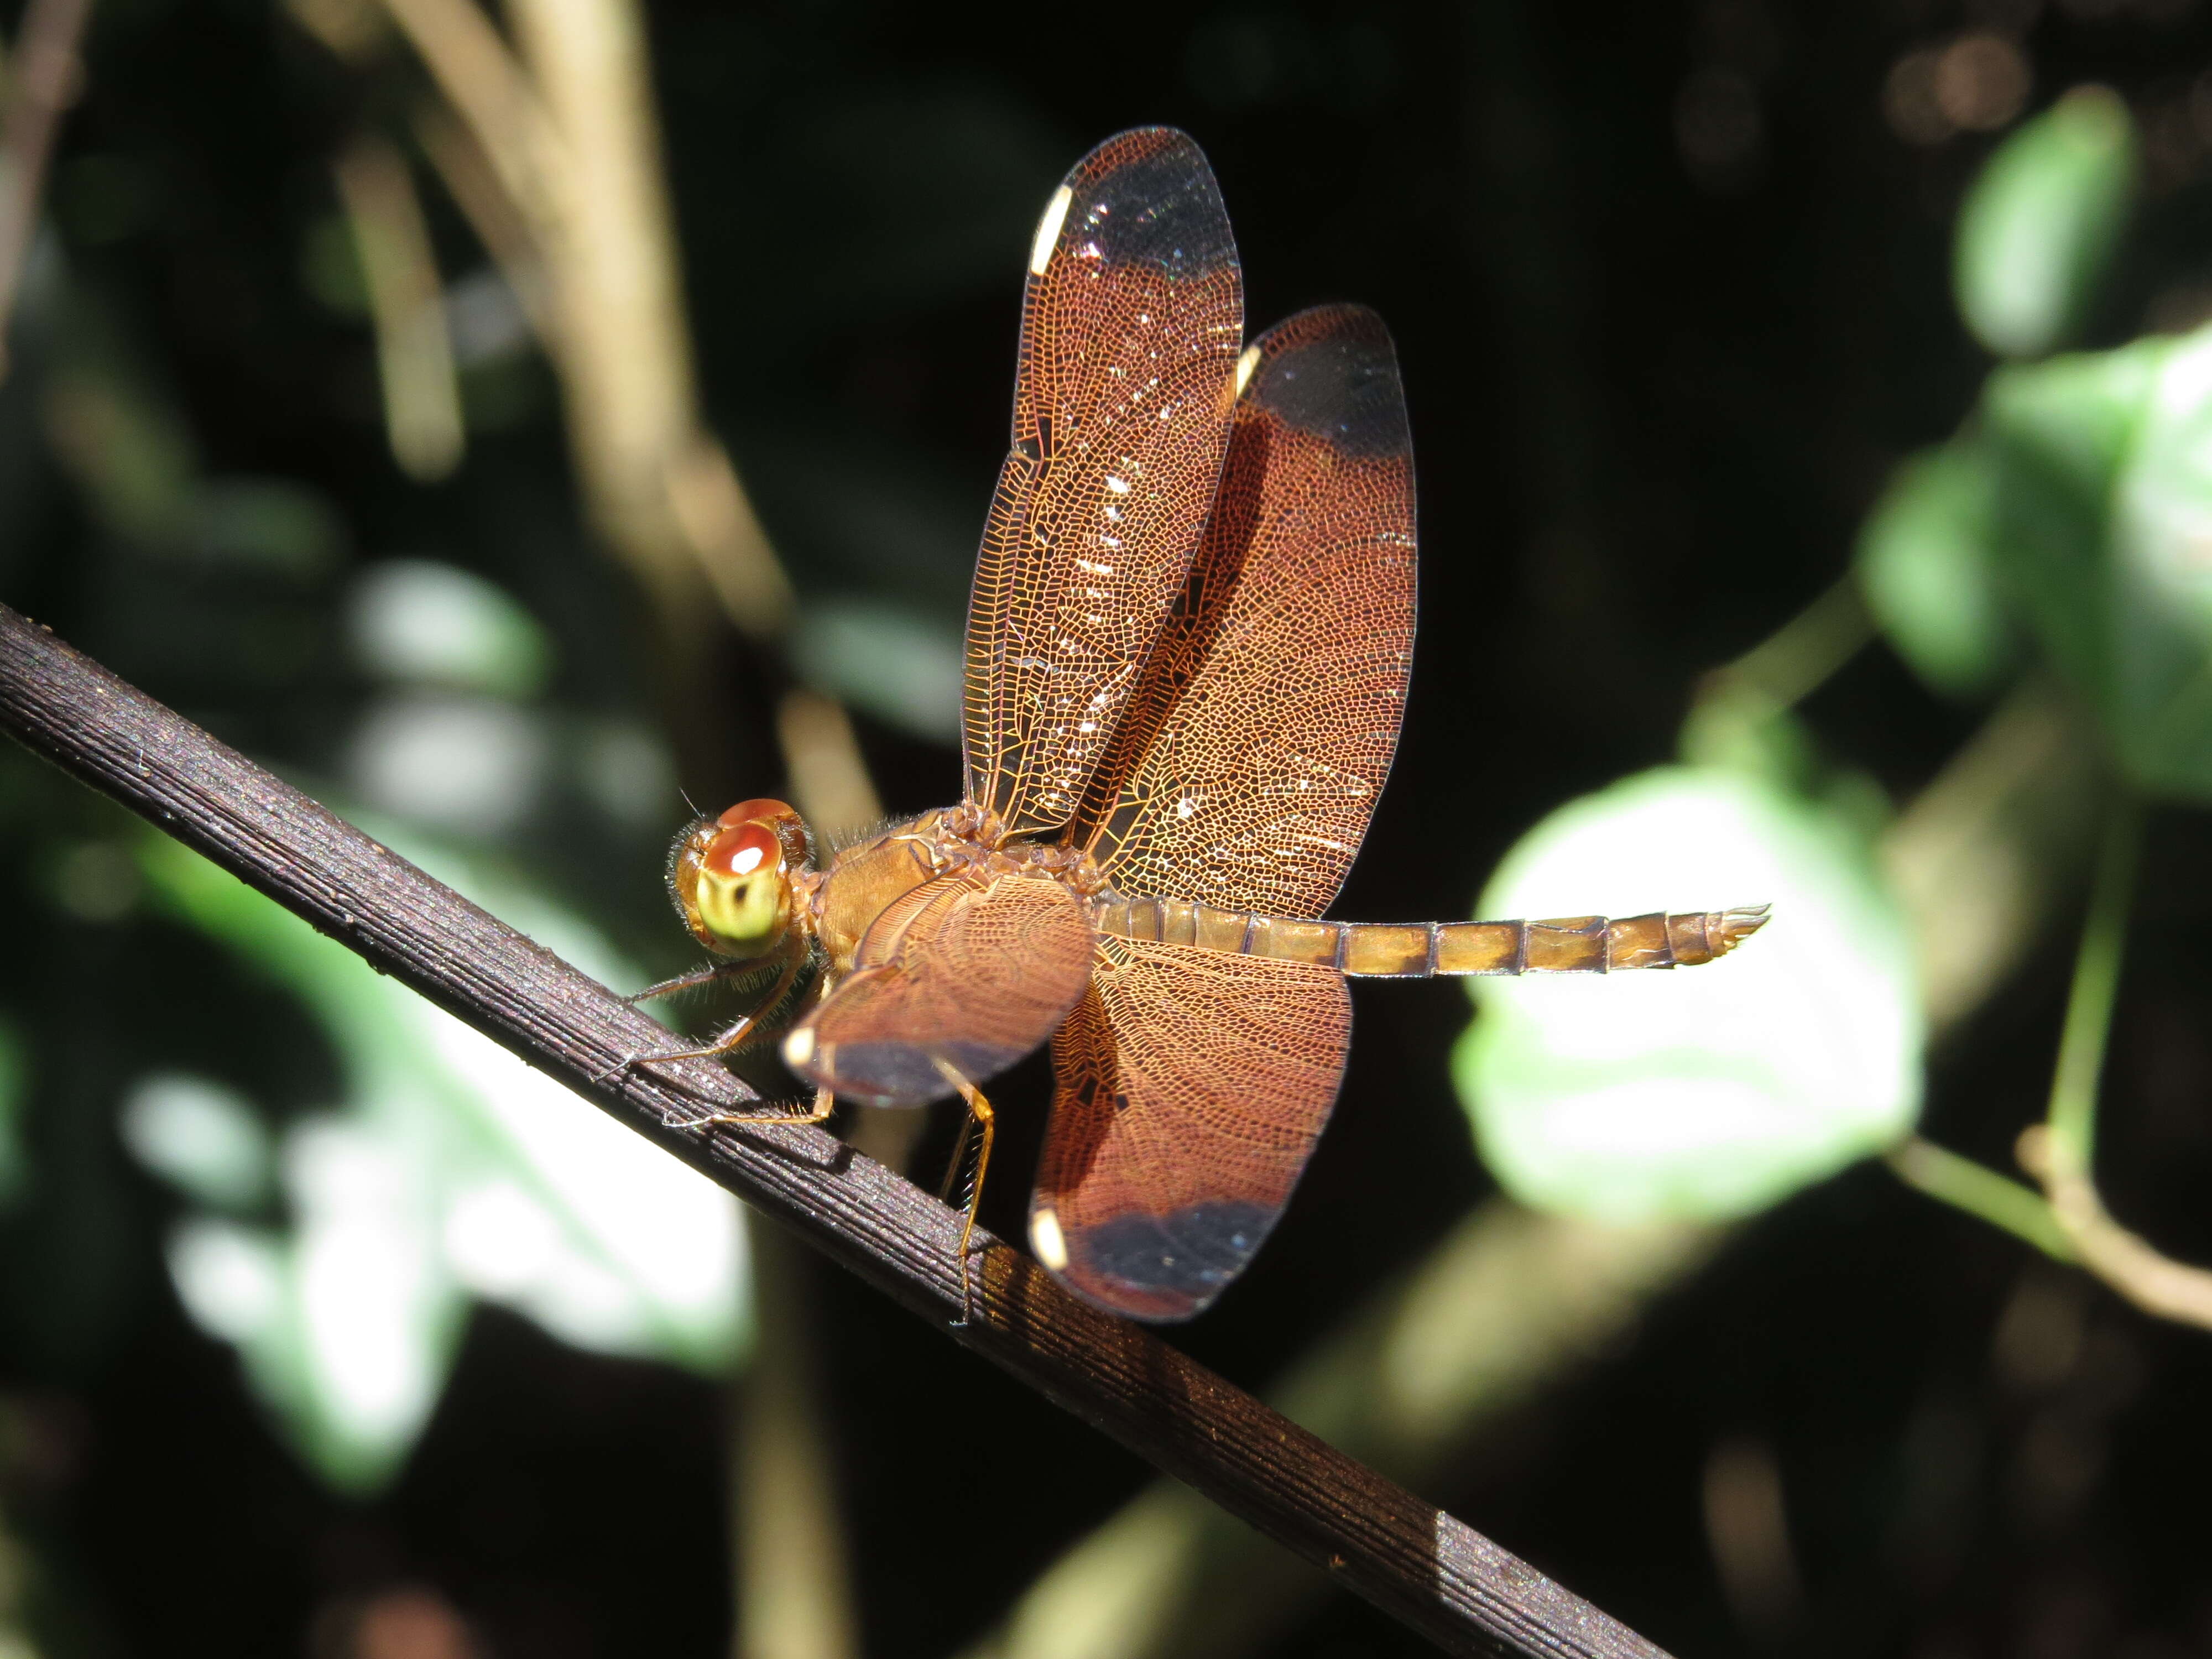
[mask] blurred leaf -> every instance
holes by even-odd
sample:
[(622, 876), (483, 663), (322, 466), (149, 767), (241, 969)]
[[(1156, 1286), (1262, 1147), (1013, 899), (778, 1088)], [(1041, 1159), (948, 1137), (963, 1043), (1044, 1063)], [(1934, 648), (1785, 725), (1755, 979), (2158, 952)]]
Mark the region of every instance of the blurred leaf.
[[(572, 1094), (177, 843), (149, 833), (138, 851), (151, 896), (174, 916), (228, 945), (301, 999), (322, 1023), (342, 1060), (342, 1109), (288, 1131), (278, 1159), (295, 1226), (289, 1234), (258, 1234), (204, 1217), (185, 1224), (173, 1243), (172, 1267), (181, 1295), (204, 1326), (239, 1344), (258, 1389), (305, 1456), (337, 1486), (367, 1491), (388, 1478), (413, 1443), (443, 1383), (469, 1294), (507, 1304), (577, 1346), (720, 1370), (735, 1359), (743, 1341), (743, 1243), (733, 1200)], [(616, 983), (640, 981), (586, 925), (541, 897), (441, 854), (423, 860), (568, 960)]]
[(1931, 687), (1963, 697), (1992, 690), (2016, 654), (1990, 551), (1995, 486), (1990, 459), (1981, 447), (1967, 439), (1910, 457), (1897, 471), (1859, 533), (1854, 568), (1869, 608), (1896, 651)]
[(2111, 353), (2072, 356), (2039, 365), (2003, 369), (1990, 377), (1982, 401), (1982, 422), (1996, 473), (1994, 548), (2003, 579), (2020, 599), (2036, 637), (2058, 665), (2086, 691), (2103, 684), (2110, 641), (2106, 567), (2108, 520), (2120, 471), (2133, 445), (2170, 343), (2150, 340)]
[(275, 1156), (269, 1133), (247, 1100), (224, 1085), (183, 1073), (156, 1073), (141, 1079), (124, 1101), (119, 1121), (123, 1141), (142, 1164), (210, 1208), (246, 1211), (263, 1202), (273, 1186)]
[(451, 565), (422, 559), (392, 559), (372, 565), (355, 581), (346, 600), (348, 629), (355, 655), (368, 671), (389, 679), (523, 699), (543, 690), (552, 672), (553, 651), (545, 631), (520, 604), (492, 582)]
[(2148, 792), (2196, 799), (2212, 797), (2212, 603), (2204, 549), (2212, 543), (2212, 330), (2177, 340), (2147, 340), (2111, 353), (2080, 356), (2000, 372), (1984, 393), (1984, 424), (1996, 462), (1996, 542), (2002, 569), (2040, 643), (2098, 713), (2124, 775)]
[(805, 606), (793, 643), (793, 658), (801, 673), (815, 688), (908, 732), (951, 745), (960, 742), (963, 648), (957, 624), (917, 611), (859, 601), (813, 602)]
[(2088, 313), (2126, 221), (2136, 176), (2137, 141), (2125, 103), (2110, 89), (2090, 85), (2070, 92), (2046, 112), (2023, 125), (1994, 152), (1970, 190), (1957, 220), (1954, 275), (1957, 302), (1967, 326), (1986, 348), (1999, 356), (2039, 356), (2063, 344)]
[(1540, 1208), (1602, 1220), (1729, 1218), (1759, 1208), (1898, 1139), (1913, 1122), (1920, 1101), (1923, 1033), (1906, 928), (1873, 872), (1865, 827), (1846, 813), (1814, 805), (1747, 776), (1661, 768), (1569, 805), (1536, 826), (1505, 859), (1480, 900), (1484, 916), (1632, 914), (1771, 902), (1775, 919), (1728, 959), (1693, 969), (1626, 974), (1601, 981), (1577, 977), (1474, 980), (1478, 1017), (1455, 1054), (1455, 1076), (1486, 1164), (1512, 1195)]
[(29, 1185), (30, 1170), (21, 1135), (27, 1068), (21, 1037), (12, 1023), (0, 1017), (0, 1211), (9, 1207), (23, 1195)]
[(2152, 790), (2212, 799), (2212, 330), (2182, 341), (2165, 359), (2138, 442), (2121, 478), (2112, 514), (2114, 714), (2123, 764), (2135, 779)]
[(370, 1126), (328, 1118), (295, 1127), (284, 1139), (284, 1182), (294, 1221), (289, 1236), (271, 1235), (209, 1217), (187, 1219), (172, 1235), (168, 1262), (182, 1302), (204, 1328), (240, 1346), (251, 1382), (307, 1460), (337, 1489), (367, 1495), (386, 1483), (409, 1453), (436, 1401), (452, 1363), (467, 1303), (441, 1254), (434, 1187), (403, 1142)]

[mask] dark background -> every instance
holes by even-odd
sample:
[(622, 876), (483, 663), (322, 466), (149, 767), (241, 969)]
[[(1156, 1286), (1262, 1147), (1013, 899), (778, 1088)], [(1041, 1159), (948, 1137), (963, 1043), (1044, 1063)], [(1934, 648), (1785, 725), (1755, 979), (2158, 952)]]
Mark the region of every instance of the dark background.
[[(1897, 459), (1957, 425), (1988, 368), (1949, 304), (1950, 218), (1990, 136), (1908, 138), (1885, 115), (1884, 80), (1903, 55), (1986, 27), (2025, 44), (2037, 107), (2083, 80), (2117, 86), (2149, 134), (2145, 209), (2095, 338), (2189, 318), (2212, 246), (2212, 129), (2198, 131), (2212, 19), (2193, 3), (1491, 3), (1154, 9), (656, 4), (652, 40), (706, 399), (803, 594), (868, 592), (955, 617), (1005, 433), (1023, 258), (1038, 204), (1083, 149), (1126, 125), (1176, 123), (1206, 148), (1235, 221), (1255, 326), (1329, 299), (1373, 305), (1396, 333), (1420, 464), (1424, 622), (1404, 747), (1340, 915), (1455, 917), (1512, 838), (1561, 799), (1669, 757), (1698, 675), (1753, 645), (1844, 572), (1858, 522)], [(1615, 1354), (1558, 1388), (1431, 1497), (1675, 1652), (2160, 1656), (2212, 1651), (2212, 1345), (2142, 1317), (1869, 1168), (1844, 1174), (1752, 1224)], [(33, 814), (15, 810), (0, 889), (0, 981), (46, 1055), (33, 1146), (53, 1182), (0, 1226), (7, 1508), (71, 1625), (56, 1652), (297, 1654), (349, 1599), (408, 1582), (435, 1587), (495, 1655), (709, 1654), (727, 1641), (723, 1397), (678, 1373), (572, 1353), (508, 1315), (479, 1312), (432, 1429), (389, 1497), (357, 1505), (324, 1493), (271, 1437), (226, 1350), (188, 1324), (160, 1267), (167, 1197), (117, 1149), (108, 1110), (138, 1067), (184, 1055), (278, 1099), (312, 1099), (331, 1064), (301, 1020), (173, 928), (74, 922), (40, 900)], [(102, 0), (54, 173), (58, 246), (115, 344), (181, 409), (206, 469), (298, 479), (336, 505), (357, 559), (428, 553), (507, 585), (555, 634), (568, 705), (649, 715), (614, 575), (578, 522), (550, 374), (525, 363), (485, 399), (461, 473), (434, 489), (402, 480), (384, 447), (368, 334), (310, 294), (301, 250), (329, 205), (328, 156), (390, 91), (344, 72), (276, 7), (242, 0)], [(978, 1635), (1038, 1570), (1146, 1480), (1142, 1466), (843, 1277), (809, 1263), (869, 1651), (938, 1656)], [(214, 587), (122, 546), (97, 523), (42, 434), (35, 337), (0, 391), (0, 595), (244, 749), (310, 779), (327, 769), (364, 692), (331, 645), (327, 591)], [(1364, 987), (1343, 1105), (1276, 1243), (1221, 1309), (1175, 1339), (1239, 1382), (1259, 1388), (1486, 1192), (1444, 1066), (1468, 1011), (1455, 986)], [(2212, 1249), (2201, 1198), (2212, 1175), (2202, 831), (2176, 813), (2159, 823), (2106, 1097), (2108, 1188), (2121, 1211), (2180, 1254)], [(2046, 1089), (2067, 955), (2062, 939), (1937, 1057), (1929, 1121), (1949, 1142), (1998, 1164)], [(1746, 1628), (1721, 1593), (1699, 1516), (1700, 1476), (1716, 1445), (1751, 1437), (1781, 1468), (1805, 1606), (1787, 1630)], [(1829, 750), (1907, 797), (1973, 727), (1872, 648), (1806, 710)], [(554, 820), (528, 826), (513, 850), (658, 967), (686, 960), (658, 896), (657, 848)], [(862, 743), (892, 811), (951, 799), (957, 756), (863, 720)], [(705, 795), (770, 794), (780, 784), (757, 675), (732, 663), (740, 743)], [(1273, 1650), (1298, 1656), (1419, 1651), (1376, 1613), (1343, 1598)], [(2078, 1323), (2074, 1359), (2025, 1382), (2002, 1363), (2007, 1310), (2053, 1304)], [(100, 811), (18, 764), (0, 780), (51, 822)], [(1036, 1069), (1007, 1091), (1013, 1159), (1034, 1152)], [(1700, 96), (1717, 78), (1751, 94), (1715, 141)], [(457, 269), (475, 259), (459, 220), (427, 190)], [(1016, 1217), (1024, 1194), (1007, 1164), (986, 1218)]]

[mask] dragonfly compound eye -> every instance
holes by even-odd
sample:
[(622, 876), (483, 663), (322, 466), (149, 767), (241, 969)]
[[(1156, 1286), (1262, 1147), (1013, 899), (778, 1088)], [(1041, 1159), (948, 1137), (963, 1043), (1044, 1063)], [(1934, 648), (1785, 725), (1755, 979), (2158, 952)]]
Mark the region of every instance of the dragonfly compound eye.
[(778, 801), (741, 802), (714, 820), (698, 823), (678, 844), (671, 872), (672, 886), (679, 909), (698, 941), (720, 955), (740, 959), (769, 954), (783, 940), (792, 920), (793, 865), (806, 863), (805, 833), (795, 812)]

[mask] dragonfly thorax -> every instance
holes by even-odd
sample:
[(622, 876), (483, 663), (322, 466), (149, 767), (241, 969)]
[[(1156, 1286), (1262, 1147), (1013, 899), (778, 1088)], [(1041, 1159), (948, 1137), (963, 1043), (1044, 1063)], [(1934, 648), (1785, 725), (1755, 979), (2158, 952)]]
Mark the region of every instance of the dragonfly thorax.
[(914, 830), (926, 836), (933, 873), (940, 876), (969, 875), (980, 878), (1025, 875), (1043, 876), (1061, 881), (1081, 897), (1090, 900), (1103, 889), (1106, 879), (1085, 849), (1065, 842), (1040, 841), (1012, 833), (997, 816), (971, 802), (917, 819)]
[(848, 969), (872, 924), (927, 883), (951, 879), (965, 880), (981, 888), (1008, 877), (1050, 879), (1062, 884), (1090, 908), (1105, 886), (1104, 876), (1080, 848), (1012, 835), (994, 815), (972, 804), (932, 811), (840, 849), (830, 868), (817, 878), (796, 878), (805, 919), (836, 973)]

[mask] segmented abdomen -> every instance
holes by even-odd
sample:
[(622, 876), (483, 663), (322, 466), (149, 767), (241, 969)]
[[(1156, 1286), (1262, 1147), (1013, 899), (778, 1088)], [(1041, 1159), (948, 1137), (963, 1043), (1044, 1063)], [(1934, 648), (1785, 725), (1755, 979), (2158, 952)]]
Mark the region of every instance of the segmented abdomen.
[(1767, 905), (1704, 913), (1656, 914), (1624, 919), (1589, 916), (1549, 920), (1398, 924), (1310, 921), (1224, 911), (1178, 899), (1114, 899), (1098, 907), (1095, 925), (1101, 934), (1334, 967), (1349, 976), (1424, 978), (1440, 975), (1595, 973), (1697, 965), (1722, 956), (1765, 924)]

